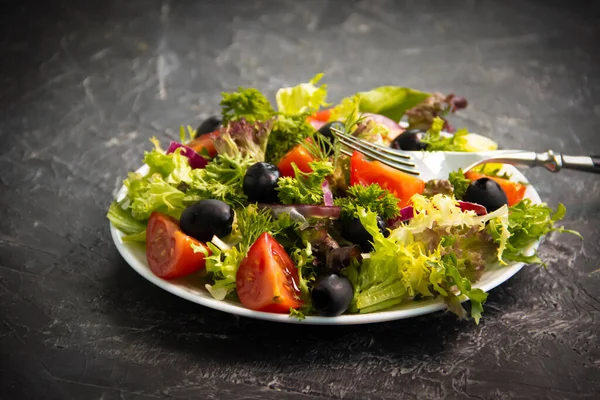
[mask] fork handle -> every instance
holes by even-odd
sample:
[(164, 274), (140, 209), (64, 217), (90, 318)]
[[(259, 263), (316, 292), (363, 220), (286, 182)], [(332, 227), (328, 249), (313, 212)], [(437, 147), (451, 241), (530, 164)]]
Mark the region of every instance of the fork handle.
[(492, 156), (479, 161), (473, 165), (469, 166), (466, 170), (470, 169), (479, 164), (495, 162), (516, 165), (522, 165), (532, 167), (542, 166), (552, 172), (557, 172), (564, 168), (596, 173), (600, 173), (600, 156), (571, 156), (553, 152), (552, 150), (542, 153), (523, 151), (516, 151), (509, 150), (496, 152), (497, 156)]
[(562, 155), (562, 168), (572, 169), (596, 173), (600, 173), (600, 156), (574, 156)]

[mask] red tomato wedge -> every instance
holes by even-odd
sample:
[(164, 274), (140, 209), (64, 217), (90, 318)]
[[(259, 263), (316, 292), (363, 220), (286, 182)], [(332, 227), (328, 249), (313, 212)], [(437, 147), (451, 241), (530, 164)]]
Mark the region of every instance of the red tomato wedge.
[(331, 111), (330, 109), (326, 109), (317, 112), (311, 115), (306, 118), (306, 121), (316, 129), (318, 129), (326, 123), (328, 122), (331, 115)]
[(415, 194), (421, 194), (424, 190), (425, 182), (418, 178), (385, 165), (377, 161), (367, 161), (361, 153), (355, 151), (351, 157), (350, 168), (350, 186), (355, 184), (368, 185), (375, 183), (379, 184), (383, 188), (388, 190), (399, 200), (398, 204), (400, 208), (404, 207), (410, 204), (410, 198)]
[(328, 122), (331, 115), (331, 110), (329, 109), (325, 109), (319, 111), (308, 117), (318, 121), (324, 122)]
[(199, 136), (194, 139), (190, 142), (185, 145), (191, 148), (198, 153), (202, 155), (206, 155), (211, 158), (214, 158), (217, 154), (217, 152), (214, 143), (215, 139), (219, 136), (219, 132), (217, 129), (216, 131)]
[(283, 157), (278, 164), (278, 168), (282, 177), (295, 177), (294, 171), (292, 167), (292, 163), (295, 163), (298, 169), (303, 172), (307, 173), (312, 171), (308, 163), (315, 161), (315, 159), (306, 148), (301, 145), (298, 145), (293, 148), (287, 153)]
[(180, 277), (191, 274), (205, 268), (205, 256), (201, 253), (195, 253), (191, 247), (191, 244), (202, 246), (209, 252), (208, 248), (204, 244), (185, 234), (180, 229), (176, 220), (168, 216), (158, 212), (153, 212), (149, 219), (146, 232), (146, 253), (148, 265), (154, 274), (165, 279), (171, 279)]
[(524, 198), (526, 190), (526, 185), (520, 184), (522, 183), (515, 182), (502, 178), (484, 175), (484, 174), (472, 171), (468, 171), (470, 172), (465, 173), (465, 177), (470, 180), (473, 181), (486, 177), (493, 180), (498, 183), (505, 193), (507, 197), (508, 201), (508, 206), (512, 206), (518, 203)]
[(238, 297), (244, 306), (252, 310), (279, 313), (288, 313), (291, 308), (299, 308), (302, 304), (300, 296), (298, 271), (293, 262), (284, 249), (269, 233), (264, 232), (250, 248), (246, 257), (241, 263), (236, 276), (236, 285)]

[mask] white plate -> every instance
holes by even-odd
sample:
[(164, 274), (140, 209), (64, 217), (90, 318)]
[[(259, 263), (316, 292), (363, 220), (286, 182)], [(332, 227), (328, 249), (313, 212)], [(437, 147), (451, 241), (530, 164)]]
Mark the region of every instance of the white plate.
[[(177, 296), (210, 308), (241, 316), (277, 322), (322, 325), (344, 325), (373, 323), (408, 318), (443, 310), (447, 307), (442, 299), (437, 299), (412, 303), (395, 307), (389, 310), (367, 314), (342, 315), (335, 317), (308, 316), (303, 320), (299, 320), (288, 315), (254, 311), (246, 308), (239, 303), (227, 300), (221, 301), (212, 298), (204, 286), (204, 282), (198, 276), (182, 278), (175, 280), (163, 280), (152, 273), (147, 264), (144, 247), (139, 244), (123, 243), (122, 238), (122, 233), (110, 224), (111, 235), (119, 252), (130, 266), (146, 279), (161, 288)], [(480, 280), (474, 286), (487, 292), (501, 284), (518, 272), (525, 263), (513, 263), (506, 266), (487, 269)], [(527, 182), (526, 178), (515, 168), (511, 166), (505, 166), (505, 171), (512, 175), (514, 180)], [(540, 203), (541, 199), (533, 186), (528, 185), (526, 195), (534, 203)], [(535, 250), (540, 242), (536, 242), (526, 250), (527, 255)], [(118, 197), (125, 194), (124, 186), (120, 191)], [(137, 172), (144, 173), (148, 169), (142, 168)]]

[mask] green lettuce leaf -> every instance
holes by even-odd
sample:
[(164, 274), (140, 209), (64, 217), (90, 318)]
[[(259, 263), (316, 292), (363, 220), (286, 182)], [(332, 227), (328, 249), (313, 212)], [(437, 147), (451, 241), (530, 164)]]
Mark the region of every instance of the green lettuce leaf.
[(577, 232), (560, 227), (556, 227), (555, 223), (562, 219), (566, 213), (566, 209), (562, 203), (558, 205), (555, 212), (545, 203), (537, 204), (533, 204), (530, 199), (523, 199), (522, 201), (511, 207), (507, 222), (504, 226), (495, 221), (490, 221), (487, 228), (492, 237), (500, 244), (503, 232), (505, 229), (509, 235), (501, 255), (504, 260), (543, 264), (537, 255), (537, 250), (530, 255), (522, 254), (527, 248), (542, 237), (553, 231), (571, 233), (581, 237)]
[(345, 98), (337, 105), (332, 108), (331, 107), (329, 121), (345, 121), (349, 118), (355, 117), (359, 116), (360, 112), (360, 97), (357, 95)]
[(443, 291), (447, 293), (446, 300), (450, 310), (459, 316), (463, 318), (464, 309), (460, 303), (460, 297), (465, 296), (471, 301), (471, 316), (477, 325), (479, 323), (483, 309), (483, 305), (489, 295), (479, 288), (472, 288), (471, 281), (459, 273), (459, 259), (453, 254), (443, 256), (441, 262), (445, 271), (445, 276), (443, 282), (444, 287)]
[(370, 255), (356, 271), (347, 268), (344, 273), (353, 278), (355, 293), (352, 310), (362, 313), (378, 311), (399, 304), (411, 302), (417, 297), (425, 299), (440, 296), (446, 301), (449, 310), (461, 317), (466, 316), (461, 301), (464, 296), (472, 301), (471, 315), (478, 323), (487, 294), (479, 289), (472, 288), (472, 283), (479, 278), (486, 264), (496, 258), (498, 246), (491, 234), (485, 231), (486, 222), (507, 216), (507, 209), (485, 216), (477, 216), (472, 212), (462, 212), (453, 197), (437, 195), (430, 199), (420, 196), (412, 197), (416, 215), (412, 220), (391, 231), (387, 238), (379, 231), (375, 213), (360, 208), (359, 219), (367, 231), (372, 235), (374, 248)]
[(447, 137), (441, 134), (444, 126), (444, 120), (438, 117), (436, 117), (433, 121), (431, 128), (427, 131), (426, 135), (421, 139), (423, 143), (427, 144), (427, 151), (455, 151), (462, 152), (467, 151), (467, 142), (465, 137), (469, 132), (465, 129), (459, 130), (451, 136)]
[(383, 115), (395, 121), (399, 121), (407, 110), (415, 106), (430, 96), (431, 94), (403, 87), (391, 86), (382, 86), (366, 92), (360, 92), (356, 95), (360, 98), (360, 111), (366, 113), (371, 113)]
[(301, 321), (305, 319), (305, 315), (303, 312), (293, 308), (290, 308), (290, 317), (295, 318), (296, 318)]
[(273, 121), (269, 120), (265, 122), (249, 122), (244, 119), (236, 121), (231, 121), (224, 126), (219, 135), (215, 140), (214, 144), (218, 154), (225, 154), (233, 157), (240, 156), (246, 156), (251, 158), (257, 162), (261, 162), (265, 160), (265, 153)]
[(113, 201), (110, 206), (108, 212), (107, 217), (114, 226), (120, 231), (127, 235), (137, 234), (141, 232), (145, 232), (146, 226), (144, 223), (134, 218), (131, 214), (127, 209), (122, 207), (117, 201)]
[(427, 151), (446, 151), (469, 152), (496, 150), (498, 146), (495, 142), (490, 139), (480, 135), (470, 133), (464, 128), (457, 131), (453, 134), (448, 136), (442, 134), (445, 122), (441, 117), (435, 117), (430, 128), (422, 139), (423, 143), (427, 144)]
[(124, 183), (128, 190), (126, 199), (120, 204), (127, 204), (130, 210), (132, 217), (138, 220), (147, 220), (152, 212), (157, 211), (171, 216), (178, 219), (187, 205), (184, 203), (185, 193), (178, 189), (168, 182), (159, 173), (143, 176), (137, 173), (131, 173)]
[(194, 169), (191, 173), (191, 180), (187, 185), (188, 188), (186, 192), (185, 199), (187, 203), (195, 202), (204, 199), (215, 199), (223, 201), (231, 205), (242, 205), (247, 204), (247, 197), (243, 190), (243, 180), (247, 169), (256, 162), (249, 156), (244, 156), (240, 154), (236, 156), (230, 156), (226, 154), (223, 154), (208, 163), (204, 169)]
[(145, 245), (146, 239), (146, 230), (143, 230), (138, 233), (122, 236), (122, 237), (123, 242), (140, 243), (144, 243)]
[(206, 284), (205, 287), (214, 298), (218, 300), (222, 300), (234, 291), (236, 286), (236, 274), (239, 267), (245, 256), (246, 249), (241, 249), (238, 247), (234, 247), (227, 249), (221, 249), (211, 242), (208, 242), (207, 245), (211, 252), (210, 256), (206, 257), (206, 270), (211, 276), (214, 281), (214, 284)]
[(303, 83), (293, 87), (288, 87), (279, 89), (276, 94), (276, 101), (279, 112), (290, 116), (294, 116), (302, 114), (317, 112), (321, 107), (325, 107), (329, 105), (326, 101), (327, 93), (327, 85), (315, 86), (324, 75), (320, 72), (307, 83)]
[(145, 229), (145, 222), (153, 211), (158, 211), (178, 219), (187, 205), (184, 188), (191, 184), (194, 178), (187, 157), (183, 156), (180, 149), (170, 154), (164, 154), (157, 140), (152, 138), (155, 148), (144, 155), (144, 162), (149, 166), (149, 172), (144, 175), (137, 173), (130, 173), (124, 181), (124, 185), (127, 189), (127, 193), (124, 198), (117, 202), (113, 202), (110, 207), (107, 216), (119, 230), (128, 235), (122, 238), (127, 241), (141, 242), (145, 240), (142, 233)]
[(299, 280), (299, 286), (304, 304), (303, 308), (306, 312), (309, 310), (311, 302), (311, 294), (310, 296), (312, 285), (317, 277), (318, 272), (314, 264), (315, 259), (312, 252), (312, 247), (309, 241), (305, 241), (302, 246), (296, 247), (290, 252), (290, 256), (298, 270)]

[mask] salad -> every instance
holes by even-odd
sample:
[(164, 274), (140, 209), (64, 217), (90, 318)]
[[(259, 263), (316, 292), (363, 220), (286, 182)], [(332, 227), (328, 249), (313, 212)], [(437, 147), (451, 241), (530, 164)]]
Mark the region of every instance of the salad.
[(156, 138), (151, 139), (155, 149), (144, 154), (147, 173), (133, 172), (123, 181), (127, 192), (112, 202), (107, 217), (122, 234), (123, 241), (145, 243), (148, 266), (157, 277), (172, 279), (194, 274), (204, 277), (206, 290), (217, 300), (233, 299), (252, 310), (289, 314), (299, 318), (313, 314), (333, 316), (345, 313), (371, 313), (413, 302), (442, 297), (450, 311), (463, 318), (468, 314), (460, 302), (470, 299), (470, 314), (478, 324), (488, 294), (473, 286), (489, 266), (500, 267), (510, 262), (543, 263), (536, 254), (524, 254), (525, 249), (551, 231), (567, 231), (554, 225), (566, 214), (562, 203), (554, 210), (525, 198), (526, 184), (514, 181), (493, 164), (465, 174), (460, 170), (427, 182), (366, 158), (362, 153), (344, 154), (334, 132), (350, 135), (395, 148), (416, 151), (444, 150), (451, 151), (496, 150), (497, 144), (490, 139), (451, 127), (444, 116), (467, 106), (467, 100), (453, 95), (431, 94), (404, 87), (384, 86), (348, 97), (336, 105), (327, 103), (327, 85), (319, 84), (321, 73), (307, 83), (277, 90), (275, 107), (255, 88), (243, 88), (222, 95), (222, 115), (206, 119), (197, 129), (181, 127), (180, 142), (171, 142), (165, 152)]

